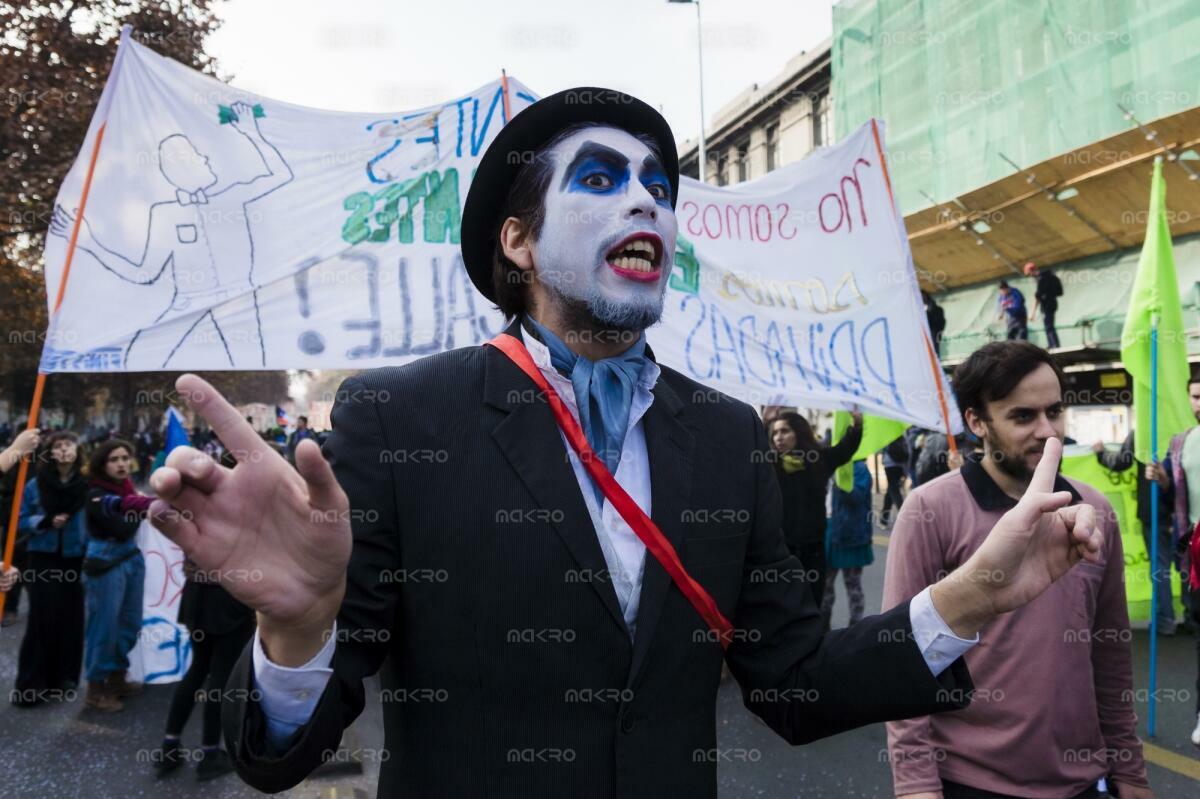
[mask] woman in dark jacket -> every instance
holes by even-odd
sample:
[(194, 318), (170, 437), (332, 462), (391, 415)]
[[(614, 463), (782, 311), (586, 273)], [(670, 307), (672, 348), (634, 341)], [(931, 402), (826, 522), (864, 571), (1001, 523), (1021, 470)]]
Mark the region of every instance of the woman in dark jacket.
[(133, 446), (126, 441), (112, 439), (100, 444), (89, 460), (89, 487), (86, 504), (88, 541), (84, 565), (86, 606), (85, 669), (89, 685), (85, 703), (87, 707), (110, 712), (122, 710), (121, 699), (140, 692), (141, 684), (127, 682), (128, 654), (136, 643), (141, 630), (145, 565), (135, 534), (153, 499), (137, 493), (130, 478), (134, 456)]
[[(185, 561), (184, 570), (187, 579), (180, 602), (177, 620), (188, 628), (192, 644), (192, 658), (187, 672), (175, 689), (167, 720), (163, 745), (155, 760), (157, 775), (162, 778), (182, 765), (183, 752), (180, 742), (182, 732), (198, 698), (204, 702), (201, 735), (202, 755), (196, 766), (197, 780), (205, 781), (232, 771), (233, 767), (227, 753), (220, 748), (221, 730), (221, 705), (232, 668), (255, 631), (255, 614), (250, 608), (233, 598), (219, 583), (220, 575), (198, 571), (190, 561)], [(227, 449), (222, 448), (221, 464), (232, 469), (237, 462)]]
[(818, 606), (823, 598), (826, 567), (825, 562), (826, 491), (829, 478), (838, 467), (850, 461), (862, 439), (862, 415), (852, 413), (853, 424), (839, 442), (829, 448), (818, 443), (807, 420), (795, 412), (785, 412), (768, 424), (768, 436), (774, 451), (773, 460), (783, 499), (782, 527), (788, 548), (814, 576), (812, 584), (814, 600)]
[(10, 697), (14, 706), (31, 707), (52, 699), (70, 698), (77, 686), (83, 658), (84, 602), (81, 568), (86, 537), (84, 506), (87, 484), (82, 472), (77, 436), (66, 430), (52, 433), (45, 441), (37, 473), (25, 486), (18, 529), (27, 536), (30, 613), (20, 649), (15, 687)]

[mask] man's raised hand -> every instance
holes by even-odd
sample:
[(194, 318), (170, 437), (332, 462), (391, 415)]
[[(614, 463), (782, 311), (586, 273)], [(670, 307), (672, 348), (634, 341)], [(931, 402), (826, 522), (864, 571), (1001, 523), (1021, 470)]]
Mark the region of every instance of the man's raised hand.
[(935, 606), (955, 633), (969, 637), (991, 618), (1020, 607), (1037, 597), (1081, 559), (1099, 563), (1105, 537), (1097, 525), (1095, 509), (1087, 504), (1070, 505), (1071, 493), (1053, 490), (1062, 452), (1062, 444), (1057, 438), (1050, 438), (1028, 487), (1016, 507), (1005, 513), (970, 559), (935, 588), (932, 595)]
[(284, 665), (300, 665), (319, 649), (341, 603), (351, 547), (348, 500), (313, 440), (304, 440), (296, 447), (296, 470), (260, 438), (234, 407), (203, 379), (188, 373), (176, 380), (177, 392), (203, 417), (238, 462), (231, 470), (191, 447), (176, 447), (150, 481), (159, 498), (151, 505), (151, 523), (180, 546), (208, 581), (218, 581), (235, 597), (258, 612), (260, 632), (273, 660)]

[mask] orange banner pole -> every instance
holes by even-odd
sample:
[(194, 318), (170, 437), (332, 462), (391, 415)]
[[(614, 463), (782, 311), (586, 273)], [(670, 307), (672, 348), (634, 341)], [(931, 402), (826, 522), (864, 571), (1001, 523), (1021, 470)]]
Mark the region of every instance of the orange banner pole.
[[(62, 273), (51, 315), (51, 322), (61, 306), (75, 253), (79, 233), (85, 211), (96, 164), (107, 123), (101, 123), (93, 147), (77, 213), (75, 218)], [(1, 570), (6, 572), (11, 565), (15, 546), (17, 528), (30, 459), (22, 458), (18, 469), (8, 523)], [(44, 389), (46, 373), (39, 371), (36, 380), (26, 430), (36, 428)], [(0, 592), (0, 615), (2, 615), (7, 594)]]
[(512, 119), (510, 102), (509, 89), (506, 71), (502, 69), (501, 83), (502, 87), (502, 95), (504, 115), (505, 124)]
[[(923, 336), (931, 368), (948, 443), (949, 452), (954, 455), (958, 453), (956, 441), (952, 433), (948, 411), (948, 405), (944, 394), (940, 364), (928, 336)], [(872, 118), (871, 125), (874, 142), (891, 202), (895, 213), (899, 216), (899, 210), (896, 206), (885, 155), (882, 149), (881, 141), (876, 119)]]

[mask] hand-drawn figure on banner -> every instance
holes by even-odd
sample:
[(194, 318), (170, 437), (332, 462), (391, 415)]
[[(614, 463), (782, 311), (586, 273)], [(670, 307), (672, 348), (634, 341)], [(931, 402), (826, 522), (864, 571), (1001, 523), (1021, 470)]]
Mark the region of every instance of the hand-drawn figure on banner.
[[(267, 171), (256, 175), (240, 177), (215, 190), (220, 180), (211, 168), (208, 156), (198, 151), (185, 133), (174, 133), (159, 141), (158, 156), (161, 174), (175, 189), (175, 199), (154, 203), (148, 215), (146, 244), (136, 261), (100, 243), (84, 216), (77, 245), (119, 278), (138, 284), (151, 284), (165, 278), (175, 286), (170, 304), (149, 325), (135, 332), (125, 349), (123, 369), (165, 369), (174, 355), (195, 332), (198, 345), (220, 344), (232, 368), (260, 368), (266, 365), (254, 273), (254, 241), (248, 205), (292, 181), (293, 172), (276, 147), (266, 140), (258, 126), (262, 107), (239, 102), (221, 113), (222, 124), (226, 121), (253, 146)], [(74, 214), (56, 205), (49, 233), (69, 239), (75, 220)], [(200, 328), (207, 318), (212, 329)]]

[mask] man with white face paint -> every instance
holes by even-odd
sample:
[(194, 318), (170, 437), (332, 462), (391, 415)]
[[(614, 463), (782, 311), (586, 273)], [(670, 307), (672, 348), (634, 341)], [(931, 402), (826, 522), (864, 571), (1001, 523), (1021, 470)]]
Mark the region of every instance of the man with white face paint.
[[(665, 249), (664, 242), (675, 242), (677, 231), (676, 219), (671, 206), (671, 186), (657, 155), (643, 142), (618, 129), (591, 125), (562, 132), (545, 152), (554, 169), (545, 199), (545, 221), (540, 235), (522, 251), (507, 241), (524, 270), (531, 270), (536, 257), (536, 277), (545, 290), (544, 303), (567, 329), (587, 328), (639, 332), (657, 322), (662, 312), (663, 296), (673, 260), (673, 248)], [(524, 230), (510, 230), (510, 236), (520, 237)]]
[[(799, 744), (868, 723), (962, 708), (972, 684), (960, 657), (987, 622), (1037, 596), (1081, 558), (1093, 559), (1102, 544), (1091, 510), (1051, 491), (1060, 445), (1051, 441), (1025, 496), (960, 571), (883, 615), (825, 635), (800, 562), (788, 554), (780, 529), (780, 497), (758, 413), (655, 362), (643, 331), (659, 319), (675, 248), (678, 163), (671, 130), (654, 108), (619, 92), (588, 88), (554, 94), (520, 112), (500, 131), (479, 164), (464, 207), (461, 238), (465, 265), (476, 287), (512, 320), (492, 342), (349, 378), (341, 389), (324, 455), (309, 441), (296, 448), (297, 474), (268, 452), (235, 410), (199, 378), (185, 374), (176, 385), (242, 462), (231, 472), (181, 447), (156, 474), (154, 520), (202, 568), (222, 569), (229, 592), (258, 611), (259, 631), (231, 677), (224, 736), (242, 777), (263, 791), (289, 788), (336, 751), (342, 731), (365, 706), (364, 678), (383, 669), (385, 733), (379, 796), (615, 797), (716, 796), (715, 701), (723, 659), (738, 680), (747, 706), (787, 740)], [(979, 571), (1006, 576), (985, 584), (971, 577)]]

